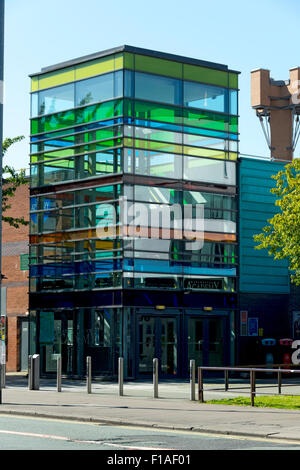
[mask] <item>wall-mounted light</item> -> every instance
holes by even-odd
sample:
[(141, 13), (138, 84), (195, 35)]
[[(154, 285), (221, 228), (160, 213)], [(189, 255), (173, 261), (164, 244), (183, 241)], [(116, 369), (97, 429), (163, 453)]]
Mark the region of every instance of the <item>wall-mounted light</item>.
[(211, 311), (214, 309), (211, 307), (203, 307), (203, 310), (206, 311)]
[(163, 305), (157, 305), (156, 308), (158, 310), (165, 310), (166, 307)]

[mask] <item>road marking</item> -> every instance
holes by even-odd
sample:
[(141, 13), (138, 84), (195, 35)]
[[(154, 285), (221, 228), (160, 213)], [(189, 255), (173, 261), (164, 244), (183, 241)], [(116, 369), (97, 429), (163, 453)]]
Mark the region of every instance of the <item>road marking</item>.
[(6, 434), (19, 435), (29, 437), (35, 437), (42, 438), (59, 440), (70, 441), (70, 438), (61, 436), (44, 434), (31, 433), (27, 432), (23, 432), (4, 430), (0, 430), (1, 435), (2, 434)]
[(179, 450), (177, 449), (171, 448), (153, 447), (132, 446), (127, 445), (115, 444), (110, 443), (106, 443), (104, 444), (110, 446), (114, 447), (118, 447), (126, 449), (135, 450), (163, 450), (170, 451)]
[[(61, 422), (69, 423), (92, 426), (117, 428), (133, 430), (142, 430), (151, 433), (151, 432), (171, 434), (182, 434), (190, 436), (204, 436), (214, 438), (237, 440), (241, 440), (283, 444), (292, 444), (296, 446), (300, 446), (300, 441), (296, 440), (281, 438), (273, 438), (265, 436), (249, 436), (245, 435), (223, 434), (218, 432), (197, 431), (150, 427), (141, 425), (124, 425), (116, 423), (86, 422), (63, 418), (39, 417), (19, 415), (8, 415), (0, 412), (0, 417), (5, 418), (33, 420)], [(21, 433), (22, 432), (0, 430), (0, 433), (22, 434), (24, 435), (48, 438), (71, 441), (71, 438), (60, 436), (55, 436), (43, 434)], [(98, 441), (79, 441), (77, 442), (96, 443)], [(100, 442), (103, 444), (112, 446), (116, 444)]]
[(19, 436), (31, 437), (48, 439), (57, 440), (61, 440), (70, 442), (75, 443), (104, 445), (107, 446), (127, 449), (134, 450), (162, 450), (171, 451), (176, 449), (157, 447), (151, 447), (135, 446), (116, 444), (110, 443), (103, 441), (80, 440), (56, 435), (43, 434), (35, 433), (23, 432), (4, 430), (0, 430), (0, 434), (20, 435)]

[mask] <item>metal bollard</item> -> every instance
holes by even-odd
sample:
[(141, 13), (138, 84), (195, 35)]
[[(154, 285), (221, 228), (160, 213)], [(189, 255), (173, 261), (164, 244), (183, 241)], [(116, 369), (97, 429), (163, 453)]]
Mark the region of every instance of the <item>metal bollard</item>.
[(255, 406), (255, 388), (256, 390), (255, 383), (255, 375), (256, 375), (254, 370), (251, 370), (250, 373), (250, 392), (251, 406)]
[[(282, 373), (280, 370), (278, 373), (278, 394), (281, 394), (282, 378)], [(279, 368), (280, 369), (281, 369), (280, 365)]]
[(199, 366), (198, 371), (198, 400), (202, 403), (204, 403), (204, 398), (203, 381), (203, 371)]
[(28, 386), (29, 390), (33, 390), (33, 359), (32, 355), (29, 355), (28, 360)]
[(124, 359), (121, 357), (119, 357), (118, 364), (118, 378), (119, 392), (119, 396), (123, 396), (123, 392), (124, 374)]
[(159, 359), (155, 358), (153, 360), (153, 396), (154, 398), (158, 398), (158, 360)]
[(57, 392), (61, 392), (62, 378), (62, 365), (61, 356), (60, 354), (57, 358)]
[(190, 399), (191, 401), (195, 401), (195, 360), (190, 360)]
[(40, 355), (36, 354), (35, 353), (32, 357), (32, 389), (35, 390), (39, 390), (40, 386)]
[(91, 358), (89, 355), (86, 359), (87, 377), (87, 393), (89, 394), (93, 393), (91, 391), (91, 379), (92, 375), (91, 366)]
[(6, 364), (1, 364), (2, 368), (1, 376), (2, 382), (2, 389), (6, 387)]
[(228, 391), (229, 387), (229, 371), (227, 370), (225, 370), (224, 373), (225, 390), (226, 391)]

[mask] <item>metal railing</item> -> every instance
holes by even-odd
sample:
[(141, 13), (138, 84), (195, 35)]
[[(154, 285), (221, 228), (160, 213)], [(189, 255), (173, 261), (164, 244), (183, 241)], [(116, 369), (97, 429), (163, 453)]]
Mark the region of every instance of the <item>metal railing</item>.
[[(239, 373), (245, 373), (249, 374), (250, 384), (250, 396), (251, 406), (255, 406), (255, 398), (258, 393), (257, 388), (257, 374), (261, 373), (270, 375), (274, 373), (277, 378), (277, 384), (263, 384), (261, 388), (265, 389), (277, 387), (277, 392), (280, 396), (282, 392), (282, 380), (283, 374), (293, 376), (300, 374), (300, 370), (297, 365), (285, 364), (266, 366), (266, 365), (255, 367), (250, 366), (228, 367), (209, 367), (201, 366), (196, 368), (195, 360), (190, 360), (189, 365), (190, 378), (189, 383), (189, 398), (192, 402), (197, 400), (201, 403), (204, 403), (204, 393), (216, 391), (219, 392), (230, 390), (231, 393), (241, 393), (241, 390), (248, 391), (244, 383), (235, 385), (230, 383), (230, 372)], [(29, 390), (39, 390), (40, 374), (40, 361), (39, 355), (29, 356), (28, 367), (28, 384)], [(224, 388), (204, 388), (204, 372), (223, 372), (224, 376)], [(158, 358), (153, 358), (153, 398), (159, 398), (159, 362)], [(118, 357), (118, 396), (124, 396), (124, 358)], [(89, 355), (86, 359), (86, 389), (88, 394), (92, 394), (92, 363), (91, 358)], [(62, 392), (62, 360), (61, 355), (57, 355), (57, 391)], [(0, 405), (2, 402), (2, 393), (3, 383), (0, 364)], [(296, 386), (300, 386), (299, 380), (297, 383), (285, 383), (284, 387)], [(264, 390), (261, 395), (269, 395)], [(198, 395), (196, 398), (196, 386), (198, 389)], [(196, 371), (198, 382), (196, 381)], [(275, 395), (273, 390), (272, 395)], [(287, 367), (293, 367), (292, 369)]]
[[(199, 402), (204, 403), (204, 384), (203, 371), (224, 371), (224, 392), (229, 390), (229, 371), (242, 372), (249, 372), (250, 378), (250, 398), (251, 406), (255, 406), (255, 397), (257, 393), (256, 372), (270, 373), (277, 374), (277, 382), (278, 394), (281, 394), (282, 384), (282, 374), (300, 374), (300, 370), (294, 369), (285, 369), (281, 367), (277, 369), (271, 368), (268, 369), (263, 367), (256, 368), (238, 367), (204, 367), (200, 366), (202, 367), (198, 367), (198, 398)], [(215, 389), (206, 389), (205, 392), (211, 391), (215, 391)], [(290, 384), (290, 386), (300, 385), (298, 384)], [(262, 393), (265, 395), (267, 393)], [(265, 386), (262, 388), (266, 388)]]

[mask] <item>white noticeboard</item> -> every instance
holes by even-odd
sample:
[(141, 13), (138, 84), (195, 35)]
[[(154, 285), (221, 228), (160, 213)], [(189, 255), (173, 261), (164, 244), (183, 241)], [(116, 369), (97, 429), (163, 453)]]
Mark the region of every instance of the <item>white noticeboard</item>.
[(1, 353), (0, 351), (1, 356), (0, 361), (1, 359), (1, 364), (4, 365), (6, 364), (6, 348), (5, 341), (1, 340)]

